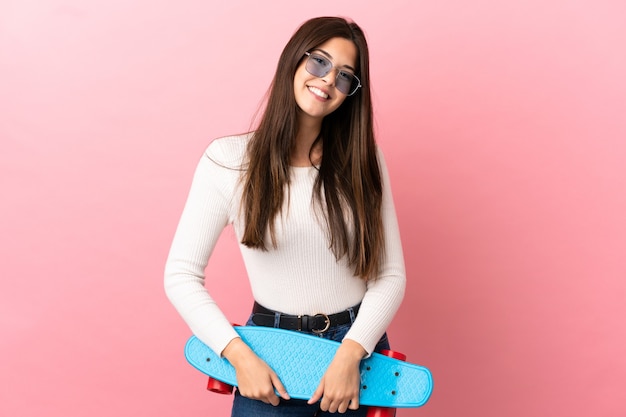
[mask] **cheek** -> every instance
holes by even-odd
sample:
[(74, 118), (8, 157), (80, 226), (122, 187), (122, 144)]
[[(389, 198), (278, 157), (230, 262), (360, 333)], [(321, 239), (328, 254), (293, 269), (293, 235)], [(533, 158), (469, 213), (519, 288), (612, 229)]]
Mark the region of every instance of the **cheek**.
[(296, 73), (295, 77), (294, 75), (294, 80), (293, 82), (294, 86), (294, 90), (298, 90), (303, 84), (303, 79), (300, 74)]
[(294, 87), (301, 85), (305, 82), (306, 79), (308, 74), (304, 68), (304, 63), (301, 63), (298, 67), (294, 75)]
[(333, 111), (337, 109), (343, 104), (347, 97), (348, 96), (342, 95), (338, 95), (336, 99), (336, 101), (333, 106)]

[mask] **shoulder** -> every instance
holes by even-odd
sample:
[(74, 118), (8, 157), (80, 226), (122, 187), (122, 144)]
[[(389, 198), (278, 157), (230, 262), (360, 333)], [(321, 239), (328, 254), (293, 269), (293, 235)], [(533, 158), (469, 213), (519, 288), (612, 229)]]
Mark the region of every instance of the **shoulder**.
[(244, 167), (246, 163), (246, 154), (247, 146), (252, 135), (252, 133), (246, 133), (246, 134), (227, 136), (215, 139), (209, 144), (205, 152), (205, 156), (215, 163), (222, 166), (233, 169), (240, 169)]

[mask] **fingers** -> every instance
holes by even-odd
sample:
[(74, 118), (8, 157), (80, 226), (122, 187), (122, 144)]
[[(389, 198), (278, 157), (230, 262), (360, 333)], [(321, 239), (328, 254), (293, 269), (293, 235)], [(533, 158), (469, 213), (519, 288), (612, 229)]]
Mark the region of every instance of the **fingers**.
[(272, 394), (267, 398), (267, 402), (272, 405), (274, 406), (278, 406), (280, 402), (280, 398), (274, 394)]
[(355, 397), (357, 398), (354, 398), (349, 401), (349, 405), (347, 408), (352, 410), (356, 410), (358, 409), (360, 405), (358, 396)]
[(360, 373), (359, 366), (364, 350), (360, 345), (343, 342), (321, 380), (319, 385), (308, 403), (311, 404), (321, 400), (320, 407), (322, 411), (334, 413), (336, 412), (345, 413), (348, 409), (355, 410), (359, 408), (360, 380)]
[(313, 404), (321, 400), (320, 405), (320, 409), (325, 412), (336, 413), (334, 412), (345, 413), (348, 409), (353, 410), (357, 410), (359, 407), (359, 391), (357, 390), (351, 394), (346, 394), (342, 395), (338, 393), (324, 392), (324, 379), (322, 381), (315, 391), (312, 396), (307, 402), (309, 404)]
[(261, 401), (267, 404), (278, 405), (280, 400), (278, 396), (274, 393), (273, 387), (269, 384), (260, 384), (256, 385), (241, 385), (238, 387), (239, 393), (243, 396), (247, 398)]
[(332, 399), (325, 395), (322, 399), (320, 405), (320, 409), (323, 411), (333, 413), (337, 412), (340, 413), (345, 413), (348, 409), (353, 410), (358, 410), (359, 406), (358, 396), (354, 397), (350, 399), (342, 398)]
[(322, 381), (314, 392), (312, 396), (307, 402), (309, 404), (313, 404), (317, 402), (321, 399), (324, 392), (323, 379)]
[[(262, 401), (275, 406), (280, 403), (280, 398), (286, 399), (290, 398), (282, 383), (275, 372), (246, 345), (242, 340), (238, 338), (230, 342), (224, 350), (224, 355), (230, 362), (235, 367), (239, 393), (243, 396), (248, 398)], [(280, 394), (276, 395), (275, 389)]]
[(290, 398), (285, 388), (279, 378), (275, 372), (270, 373), (270, 378), (273, 386), (278, 393), (280, 397), (286, 400), (289, 400)]
[[(246, 390), (241, 385), (239, 388), (241, 395), (248, 398), (258, 400), (271, 405), (276, 406), (280, 404), (280, 399), (289, 400), (290, 398), (285, 388), (276, 373), (272, 371), (269, 371), (267, 383), (261, 384), (248, 385)], [(275, 395), (277, 391), (279, 395)]]

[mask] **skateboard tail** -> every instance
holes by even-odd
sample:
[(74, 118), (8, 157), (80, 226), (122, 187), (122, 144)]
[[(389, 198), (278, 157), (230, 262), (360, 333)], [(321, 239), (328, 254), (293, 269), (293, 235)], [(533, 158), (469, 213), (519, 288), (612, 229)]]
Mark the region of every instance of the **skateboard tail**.
[[(366, 417), (395, 417), (396, 413), (396, 408), (381, 407), (375, 406), (370, 406)], [(389, 350), (384, 350), (379, 353), (385, 356), (391, 357), (402, 361), (406, 361), (406, 355), (400, 352)]]

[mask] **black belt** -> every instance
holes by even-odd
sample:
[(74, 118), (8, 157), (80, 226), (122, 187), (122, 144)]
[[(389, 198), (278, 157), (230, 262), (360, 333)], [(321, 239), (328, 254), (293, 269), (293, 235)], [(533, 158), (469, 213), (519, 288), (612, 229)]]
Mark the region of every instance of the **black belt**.
[[(278, 327), (284, 329), (290, 330), (305, 331), (316, 333), (321, 333), (326, 332), (329, 328), (353, 322), (351, 316), (349, 309), (339, 313), (328, 315), (321, 313), (314, 315), (290, 315), (279, 313)], [(268, 327), (274, 327), (276, 312), (266, 308), (255, 302), (252, 312), (253, 312), (252, 320), (256, 325)], [(360, 305), (357, 305), (351, 309), (356, 318)]]

